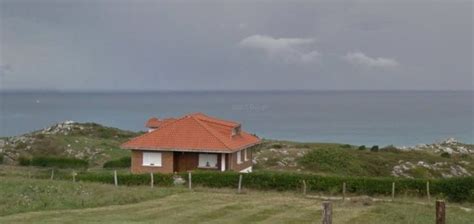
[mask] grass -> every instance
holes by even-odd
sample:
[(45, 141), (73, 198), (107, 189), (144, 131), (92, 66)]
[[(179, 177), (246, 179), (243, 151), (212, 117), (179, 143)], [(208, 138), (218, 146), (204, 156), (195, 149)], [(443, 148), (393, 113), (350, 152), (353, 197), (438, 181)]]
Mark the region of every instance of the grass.
[[(0, 188), (0, 223), (77, 223), (79, 219), (81, 223), (127, 223), (131, 222), (146, 223), (276, 223), (319, 223), (321, 216), (321, 200), (317, 199), (304, 197), (298, 194), (288, 192), (258, 191), (247, 190), (242, 194), (236, 194), (234, 189), (221, 189), (199, 188), (189, 191), (180, 187), (168, 188), (130, 187), (115, 187), (111, 185), (107, 185), (87, 183), (74, 183), (62, 181), (34, 180), (15, 177), (1, 177)], [(343, 202), (338, 200), (333, 202), (334, 213), (333, 217), (334, 223), (368, 224), (375, 223), (432, 223), (434, 219), (434, 209), (432, 205), (424, 205), (414, 201), (384, 202), (373, 202), (362, 198), (357, 200)], [(474, 220), (474, 213), (471, 208), (463, 209), (457, 204), (448, 204), (447, 213), (447, 223), (458, 224), (467, 224)]]
[(85, 208), (134, 203), (164, 197), (180, 191), (180, 189), (175, 188), (161, 189), (157, 191), (144, 186), (140, 187), (127, 187), (121, 186), (117, 188), (111, 185), (98, 184), (94, 183), (75, 183), (64, 181), (56, 181), (33, 179), (28, 179), (17, 177), (6, 177), (4, 176), (0, 178), (0, 216), (31, 211), (36, 211)]

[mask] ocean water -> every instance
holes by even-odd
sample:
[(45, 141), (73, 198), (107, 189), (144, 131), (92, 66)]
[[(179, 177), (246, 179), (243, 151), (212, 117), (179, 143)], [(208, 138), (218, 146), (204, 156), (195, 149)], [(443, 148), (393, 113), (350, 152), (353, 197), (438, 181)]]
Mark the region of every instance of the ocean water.
[(474, 91), (290, 91), (269, 91), (267, 92), (171, 92), (109, 93), (7, 92), (0, 93), (0, 136), (12, 136), (43, 128), (58, 122), (69, 120), (84, 122), (93, 122), (129, 130), (144, 130), (144, 122), (153, 115), (160, 118), (177, 117), (193, 112), (202, 112), (211, 115), (241, 122), (244, 130), (265, 138), (304, 141), (333, 142), (372, 145), (414, 145), (420, 143), (429, 143), (453, 137), (467, 143), (474, 143)]

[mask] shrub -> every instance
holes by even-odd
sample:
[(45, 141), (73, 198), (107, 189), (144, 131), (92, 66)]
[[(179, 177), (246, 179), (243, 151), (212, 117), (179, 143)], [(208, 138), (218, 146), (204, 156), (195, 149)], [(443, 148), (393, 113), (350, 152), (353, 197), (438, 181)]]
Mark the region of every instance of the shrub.
[(103, 164), (103, 168), (126, 168), (131, 167), (131, 157), (122, 157), (122, 158), (114, 160), (107, 161), (107, 162)]
[(347, 148), (351, 148), (353, 147), (349, 144), (346, 144), (342, 145), (339, 147), (347, 149)]
[(0, 155), (0, 164), (3, 164), (4, 156), (1, 152)]
[[(123, 185), (131, 186), (132, 185), (149, 185), (151, 181), (150, 174), (117, 174), (118, 184)], [(96, 182), (114, 184), (114, 177), (112, 173), (108, 174), (109, 173), (80, 173), (76, 176), (76, 180), (90, 182)], [(167, 186), (171, 186), (173, 183), (173, 174), (158, 174), (153, 174), (154, 178), (154, 184), (158, 185)]]
[(362, 145), (357, 148), (360, 150), (366, 150), (366, 146), (364, 145)]
[(270, 147), (277, 149), (281, 149), (282, 147), (282, 145), (280, 144), (274, 144)]
[(387, 151), (398, 152), (399, 150), (398, 148), (393, 145), (388, 145), (380, 149), (383, 151)]
[(377, 145), (375, 145), (371, 147), (370, 151), (373, 152), (378, 152), (379, 150), (379, 146)]
[(450, 156), (452, 155), (446, 152), (442, 152), (444, 153), (441, 153), (441, 157), (448, 158), (452, 157)]
[[(426, 182), (430, 180), (430, 194), (445, 197), (449, 200), (455, 202), (474, 202), (474, 177), (465, 177), (434, 180), (424, 179), (405, 179), (386, 177), (388, 178), (358, 177), (330, 176), (322, 176), (311, 174), (276, 172), (256, 172), (247, 174), (242, 174), (234, 172), (224, 172), (196, 171), (192, 173), (192, 181), (193, 185), (208, 187), (223, 188), (236, 188), (239, 180), (239, 176), (243, 175), (242, 186), (246, 188), (265, 190), (292, 191), (301, 189), (303, 180), (306, 181), (308, 191), (329, 192), (337, 193), (341, 192), (343, 183), (346, 183), (346, 188), (347, 192), (358, 194), (375, 195), (391, 195), (392, 183), (395, 182), (397, 195), (408, 193), (412, 195), (422, 196), (426, 195)], [(149, 174), (117, 174), (119, 185), (149, 185), (151, 179)], [(108, 173), (91, 173), (83, 172), (76, 175), (76, 180), (82, 181), (114, 184), (114, 179), (112, 172)], [(173, 174), (154, 174), (154, 183), (158, 185), (169, 186), (173, 185)], [(58, 172), (54, 177), (60, 179), (72, 179), (70, 173), (64, 173)], [(187, 181), (188, 173), (180, 173), (181, 177)], [(49, 175), (43, 175), (42, 178), (49, 178)]]
[(47, 167), (68, 168), (83, 168), (88, 166), (88, 162), (85, 160), (72, 158), (52, 157), (32, 157), (30, 165), (35, 166)]
[(29, 166), (31, 163), (31, 159), (23, 156), (20, 156), (18, 159), (19, 165), (24, 166)]

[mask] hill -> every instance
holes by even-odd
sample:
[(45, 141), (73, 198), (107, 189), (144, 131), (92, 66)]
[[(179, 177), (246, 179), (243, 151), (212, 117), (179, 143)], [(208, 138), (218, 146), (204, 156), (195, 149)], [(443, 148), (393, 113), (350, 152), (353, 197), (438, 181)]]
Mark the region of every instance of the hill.
[[(255, 170), (271, 170), (315, 173), (323, 175), (378, 176), (392, 176), (412, 178), (444, 178), (458, 176), (470, 176), (474, 174), (474, 145), (460, 143), (453, 139), (449, 139), (439, 143), (419, 145), (412, 147), (397, 148), (393, 146), (388, 146), (380, 148), (331, 143), (306, 143), (272, 140), (264, 140), (254, 153), (254, 160)], [(93, 123), (78, 123), (70, 121), (66, 121), (41, 130), (35, 131), (24, 135), (0, 139), (0, 153), (4, 158), (4, 162), (8, 164), (16, 164), (20, 157), (45, 156), (52, 156), (76, 158), (88, 160), (91, 166), (101, 166), (105, 161), (121, 158), (130, 155), (129, 151), (120, 149), (120, 144), (142, 133), (122, 130)]]
[(116, 128), (107, 127), (94, 123), (78, 123), (70, 121), (66, 121), (41, 130), (35, 131), (24, 135), (4, 138), (0, 140), (0, 151), (3, 155), (5, 164), (15, 164), (20, 157), (45, 156), (52, 156), (76, 158), (88, 160), (92, 166), (100, 165), (108, 160), (129, 156), (129, 151), (120, 149), (119, 145), (127, 140), (140, 134), (135, 132), (121, 130)]

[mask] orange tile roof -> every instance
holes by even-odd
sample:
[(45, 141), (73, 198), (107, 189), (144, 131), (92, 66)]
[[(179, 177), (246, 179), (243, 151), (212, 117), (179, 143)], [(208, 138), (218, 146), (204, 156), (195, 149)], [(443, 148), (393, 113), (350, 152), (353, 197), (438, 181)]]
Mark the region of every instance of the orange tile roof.
[(166, 124), (171, 121), (175, 121), (177, 119), (173, 118), (169, 118), (161, 120), (155, 117), (152, 117), (146, 122), (145, 126), (149, 128), (157, 128)]
[(214, 118), (201, 113), (193, 113), (178, 119), (169, 119), (164, 123), (159, 124), (159, 128), (153, 131), (132, 139), (121, 146), (122, 148), (129, 149), (160, 150), (158, 151), (185, 151), (208, 152), (231, 152), (246, 148), (259, 143), (260, 139), (255, 136), (243, 131), (236, 135), (232, 135), (232, 130), (241, 125), (235, 122)]

